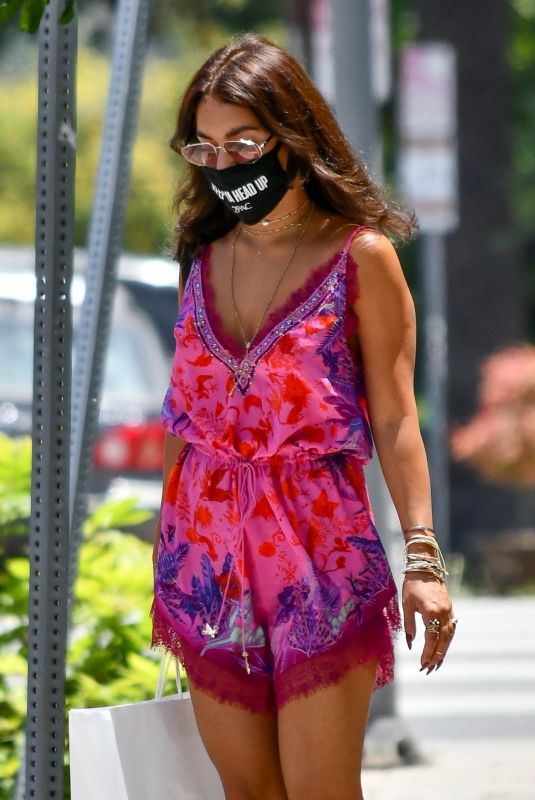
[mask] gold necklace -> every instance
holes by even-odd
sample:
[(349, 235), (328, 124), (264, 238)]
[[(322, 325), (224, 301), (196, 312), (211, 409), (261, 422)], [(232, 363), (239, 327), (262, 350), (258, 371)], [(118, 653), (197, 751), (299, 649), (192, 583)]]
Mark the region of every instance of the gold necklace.
[[(260, 258), (262, 254), (262, 248), (258, 249), (260, 244), (257, 237), (261, 237), (297, 227), (300, 227), (304, 225), (304, 220), (300, 220), (289, 225), (284, 226), (274, 231), (269, 231), (265, 233), (255, 232), (254, 234), (242, 227), (243, 231), (247, 234), (253, 238), (253, 244), (257, 257)], [(254, 241), (255, 238), (257, 241)]]
[(311, 203), (310, 197), (306, 199), (299, 207), (286, 214), (276, 218), (272, 219), (266, 218), (262, 220), (259, 224), (263, 226), (267, 226), (272, 224), (276, 222), (279, 222), (292, 216), (298, 213), (304, 208)]
[(301, 219), (278, 228), (273, 230), (261, 231), (255, 231), (251, 230), (246, 226), (242, 224), (243, 231), (249, 236), (254, 237), (263, 237), (272, 235), (292, 228), (303, 224), (303, 220)]
[(237, 307), (234, 290), (235, 254), (237, 240), (241, 231), (240, 226), (233, 240), (231, 270), (231, 295), (234, 312), (246, 349), (243, 360), (246, 360), (249, 354), (249, 350), (264, 321), (282, 280), (288, 269), (305, 234), (314, 209), (313, 205), (302, 228), (298, 233), (291, 253), (281, 273), (274, 290), (271, 295), (262, 317), (254, 333), (249, 340), (245, 335)]

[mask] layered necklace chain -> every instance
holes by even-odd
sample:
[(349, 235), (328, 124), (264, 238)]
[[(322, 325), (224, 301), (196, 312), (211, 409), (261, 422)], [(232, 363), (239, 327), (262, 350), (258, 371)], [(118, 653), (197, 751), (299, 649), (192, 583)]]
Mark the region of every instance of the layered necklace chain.
[[(300, 206), (285, 214), (279, 217), (272, 219), (267, 218), (269, 217), (264, 218), (259, 224), (265, 227), (284, 220), (294, 216), (298, 214), (307, 206), (312, 202), (308, 197)], [(263, 235), (257, 231), (253, 232), (249, 227), (245, 226), (245, 230), (252, 235)], [(264, 233), (273, 233), (277, 231), (268, 231)]]
[(295, 227), (303, 225), (302, 219), (291, 222), (291, 223), (280, 227), (273, 230), (261, 231), (254, 231), (250, 229), (246, 226), (242, 224), (241, 228), (248, 236), (256, 238), (271, 236), (280, 232), (291, 229)]
[[(242, 229), (240, 225), (233, 240), (232, 249), (231, 274), (231, 294), (234, 312), (242, 337), (246, 350), (244, 359), (247, 359), (251, 345), (260, 330), (278, 290), (281, 283), (290, 265), (305, 234), (314, 209), (313, 203), (303, 224), (302, 220), (289, 226), (300, 225), (301, 227), (297, 235), (289, 257), (286, 262), (281, 272), (278, 280), (263, 313), (259, 323), (250, 339), (246, 337), (239, 314), (236, 302), (234, 288), (234, 279), (236, 256), (236, 244)], [(307, 201), (300, 207), (301, 209), (311, 202)], [(297, 210), (291, 213), (292, 216)]]

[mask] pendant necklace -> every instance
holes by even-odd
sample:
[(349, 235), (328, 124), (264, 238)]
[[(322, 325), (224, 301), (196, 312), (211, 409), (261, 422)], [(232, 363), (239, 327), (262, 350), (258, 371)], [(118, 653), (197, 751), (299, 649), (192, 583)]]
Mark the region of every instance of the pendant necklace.
[(242, 363), (247, 361), (250, 348), (262, 326), (276, 294), (289, 267), (293, 260), (298, 248), (302, 241), (308, 227), (314, 208), (313, 204), (301, 229), (295, 238), (295, 242), (289, 257), (281, 271), (279, 278), (271, 295), (260, 320), (253, 335), (248, 339), (245, 334), (236, 302), (236, 297), (234, 291), (234, 274), (236, 267), (236, 244), (241, 231), (241, 227), (239, 227), (232, 243), (232, 258), (230, 276), (230, 291), (234, 313), (245, 347), (245, 354)]

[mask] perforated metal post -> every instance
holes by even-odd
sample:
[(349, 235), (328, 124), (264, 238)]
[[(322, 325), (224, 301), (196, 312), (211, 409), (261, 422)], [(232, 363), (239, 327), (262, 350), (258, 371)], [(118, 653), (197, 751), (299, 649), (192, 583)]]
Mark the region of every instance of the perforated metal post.
[(120, 253), (130, 173), (131, 154), (134, 142), (147, 40), (150, 0), (121, 0), (118, 9), (113, 47), (112, 69), (98, 174), (89, 235), (89, 251), (86, 275), (86, 293), (78, 333), (77, 362), (79, 366), (73, 382), (72, 420), (73, 436), (71, 471), (71, 518), (70, 579), (69, 595), (72, 599), (76, 576), (82, 525), (86, 509), (86, 500), (92, 449), (95, 436), (103, 374), (105, 352), (109, 331), (116, 274), (116, 263)]
[(64, 3), (52, 0), (45, 12), (39, 31), (39, 83), (37, 152), (36, 263), (37, 294), (35, 308), (32, 503), (29, 546), (30, 562), (28, 655), (28, 712), (26, 728), (25, 798), (63, 798), (64, 704), (64, 685), (67, 613), (69, 526), (69, 450), (70, 440), (71, 326), (70, 288), (72, 275), (75, 147), (75, 104), (76, 20), (64, 27), (57, 24)]

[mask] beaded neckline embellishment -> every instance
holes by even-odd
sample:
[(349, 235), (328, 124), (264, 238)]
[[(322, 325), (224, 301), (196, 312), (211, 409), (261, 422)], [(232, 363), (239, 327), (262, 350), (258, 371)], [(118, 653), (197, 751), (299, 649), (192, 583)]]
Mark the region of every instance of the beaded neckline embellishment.
[(345, 270), (346, 254), (343, 254), (338, 263), (309, 297), (297, 306), (283, 321), (276, 325), (249, 351), (249, 355), (240, 360), (223, 347), (215, 335), (207, 315), (203, 292), (201, 270), (201, 256), (197, 257), (192, 266), (193, 292), (195, 308), (194, 317), (196, 329), (209, 350), (219, 361), (226, 365), (233, 377), (234, 383), (229, 395), (237, 388), (243, 396), (249, 388), (259, 361), (287, 331), (302, 321), (317, 308), (328, 292), (333, 289)]

